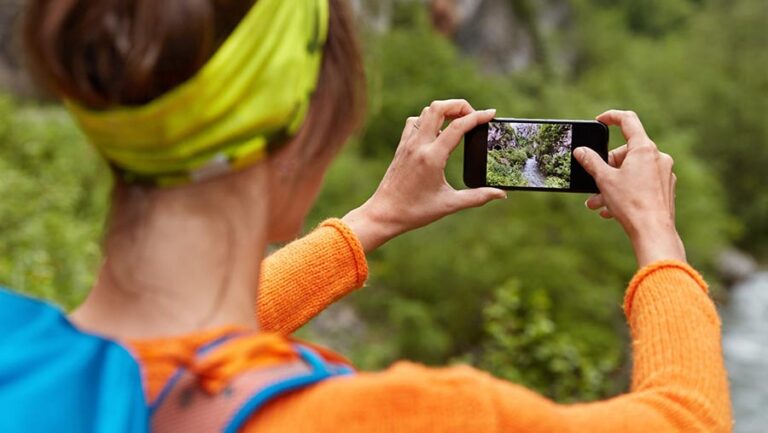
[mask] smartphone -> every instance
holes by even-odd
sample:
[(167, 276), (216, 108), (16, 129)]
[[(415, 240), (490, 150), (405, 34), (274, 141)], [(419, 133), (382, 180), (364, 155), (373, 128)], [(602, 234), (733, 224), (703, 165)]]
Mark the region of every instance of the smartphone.
[(583, 145), (592, 148), (606, 161), (608, 153), (608, 127), (601, 122), (582, 120), (552, 120), (497, 118), (486, 124), (479, 126), (465, 134), (464, 172), (464, 183), (471, 188), (488, 186), (511, 190), (525, 190), (598, 193), (598, 189), (594, 180), (573, 157), (573, 150)]

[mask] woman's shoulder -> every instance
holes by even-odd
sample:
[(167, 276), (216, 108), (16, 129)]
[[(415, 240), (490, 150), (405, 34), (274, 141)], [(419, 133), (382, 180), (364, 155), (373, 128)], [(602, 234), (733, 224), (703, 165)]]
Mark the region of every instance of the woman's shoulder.
[(433, 431), (439, 424), (442, 432), (446, 420), (450, 419), (448, 431), (477, 432), (492, 432), (496, 430), (493, 419), (496, 412), (493, 388), (495, 380), (491, 375), (466, 365), (459, 365), (435, 368), (407, 361), (400, 361), (383, 371), (358, 373), (325, 381), (299, 392), (286, 396), (275, 402), (253, 417), (246, 432), (256, 431), (256, 424), (263, 431), (311, 431), (315, 432), (338, 431), (342, 425), (345, 432), (367, 432), (371, 431), (414, 432)]

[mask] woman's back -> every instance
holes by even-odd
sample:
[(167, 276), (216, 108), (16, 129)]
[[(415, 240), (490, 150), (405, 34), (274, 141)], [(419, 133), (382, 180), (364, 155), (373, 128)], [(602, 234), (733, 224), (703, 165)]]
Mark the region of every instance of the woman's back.
[[(640, 271), (628, 286), (625, 308), (635, 342), (632, 392), (607, 401), (575, 405), (559, 405), (524, 387), (506, 382), (464, 365), (436, 369), (402, 361), (381, 372), (362, 372), (334, 378), (279, 397), (255, 413), (242, 431), (277, 432), (409, 432), (568, 432), (647, 432), (730, 431), (732, 419), (729, 409), (727, 383), (719, 345), (720, 326), (714, 306), (706, 295), (708, 288), (697, 272), (681, 262), (660, 262)], [(268, 259), (258, 310), (266, 311), (279, 305), (289, 311), (305, 308), (300, 317), (307, 321), (340, 295), (358, 288), (368, 275), (360, 272), (354, 257), (359, 255), (355, 239), (342, 237), (336, 229), (341, 222), (331, 221)], [(291, 332), (304, 323), (286, 320), (296, 315), (278, 314), (261, 315), (272, 319), (262, 323), (263, 328), (277, 333), (246, 336), (260, 348), (246, 353), (238, 349), (249, 347), (247, 340), (208, 356), (219, 358), (213, 369), (200, 371), (204, 388), (212, 384), (222, 393), (224, 383), (249, 371), (268, 368), (287, 362), (275, 347), (293, 342), (280, 332)], [(129, 342), (145, 369), (148, 401), (155, 401), (178, 367), (192, 361), (195, 349), (229, 334), (245, 331), (228, 327), (179, 337)], [(304, 276), (303, 282), (283, 280), (282, 266), (292, 266), (297, 274)], [(318, 270), (317, 263), (338, 262), (335, 268)]]

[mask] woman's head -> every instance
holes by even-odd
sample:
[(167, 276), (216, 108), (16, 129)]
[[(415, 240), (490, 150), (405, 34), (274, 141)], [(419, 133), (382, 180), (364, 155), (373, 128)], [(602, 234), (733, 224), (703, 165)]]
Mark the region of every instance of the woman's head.
[[(33, 69), (57, 95), (93, 109), (108, 110), (115, 107), (144, 105), (171, 91), (194, 76), (208, 61), (254, 4), (252, 0), (177, 0), (160, 2), (152, 0), (34, 0), (29, 2), (25, 27), (25, 37)], [(333, 154), (347, 138), (359, 121), (363, 103), (363, 76), (360, 55), (348, 10), (342, 0), (330, 0), (329, 28), (317, 87), (305, 122), (298, 134), (263, 166), (269, 166), (270, 209), (282, 216), (272, 220), (294, 228), (308, 208), (317, 190), (320, 178)], [(117, 213), (130, 214), (152, 194), (151, 188), (118, 183), (114, 206)], [(237, 176), (224, 176), (213, 183), (225, 185), (232, 179), (246, 177), (249, 169)], [(197, 184), (179, 189), (194, 195)], [(124, 193), (133, 189), (142, 189), (144, 194)], [(287, 228), (271, 227), (275, 232), (292, 231)], [(272, 237), (284, 237), (276, 232)]]

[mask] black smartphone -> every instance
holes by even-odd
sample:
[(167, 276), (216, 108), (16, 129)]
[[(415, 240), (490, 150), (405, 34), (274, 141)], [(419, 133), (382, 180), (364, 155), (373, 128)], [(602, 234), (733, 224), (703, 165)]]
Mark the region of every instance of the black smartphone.
[(599, 193), (594, 180), (573, 157), (573, 150), (583, 145), (592, 148), (606, 161), (608, 153), (608, 127), (601, 122), (581, 120), (549, 120), (497, 118), (468, 132), (465, 136), (464, 171), (464, 183), (471, 188), (487, 186), (510, 190), (526, 190)]

